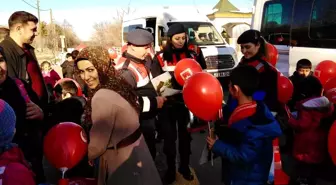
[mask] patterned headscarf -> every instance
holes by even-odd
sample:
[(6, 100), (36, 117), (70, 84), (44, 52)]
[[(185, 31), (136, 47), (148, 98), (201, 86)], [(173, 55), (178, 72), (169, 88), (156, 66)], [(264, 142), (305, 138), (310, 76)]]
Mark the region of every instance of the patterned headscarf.
[(86, 118), (85, 119), (86, 124), (92, 124), (91, 117), (91, 102), (92, 98), (97, 91), (102, 88), (109, 89), (117, 92), (131, 104), (137, 112), (139, 112), (138, 97), (135, 92), (133, 88), (126, 82), (117, 70), (113, 66), (109, 56), (108, 50), (102, 47), (95, 46), (93, 47), (87, 47), (80, 51), (76, 59), (76, 66), (75, 71), (78, 76), (79, 74), (79, 70), (77, 66), (77, 62), (81, 60), (89, 60), (93, 65), (97, 69), (100, 83), (95, 89), (90, 89), (88, 93), (88, 101), (86, 105), (85, 114)]

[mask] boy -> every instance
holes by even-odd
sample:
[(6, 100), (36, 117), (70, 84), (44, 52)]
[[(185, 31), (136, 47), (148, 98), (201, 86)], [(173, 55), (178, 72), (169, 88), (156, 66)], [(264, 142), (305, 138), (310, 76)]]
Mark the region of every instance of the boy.
[(304, 99), (304, 97), (302, 97), (301, 88), (302, 90), (301, 84), (302, 80), (303, 80), (309, 76), (311, 76), (313, 75), (312, 68), (312, 63), (307, 59), (302, 59), (298, 61), (296, 65), (296, 70), (293, 74), (293, 75), (289, 77), (289, 78), (292, 82), (294, 86), (294, 90), (292, 98), (288, 104), (289, 107), (291, 111), (295, 111), (295, 106), (296, 102), (300, 101)]
[[(266, 184), (268, 178), (273, 157), (273, 151), (272, 140), (281, 135), (281, 130), (278, 123), (267, 107), (263, 102), (253, 100), (252, 95), (257, 91), (259, 83), (259, 73), (253, 66), (241, 65), (232, 70), (230, 77), (229, 91), (233, 98), (237, 100), (238, 104), (237, 106), (231, 114), (227, 122), (227, 129), (226, 134), (218, 133), (220, 138), (216, 137), (216, 139), (209, 137), (207, 139), (209, 146), (213, 153), (222, 157), (222, 161), (226, 163), (223, 167), (223, 175), (225, 184), (238, 185), (255, 185)], [(228, 113), (222, 112), (225, 116)]]
[(0, 180), (1, 184), (6, 185), (35, 185), (34, 174), (31, 170), (29, 165), (24, 158), (23, 153), (17, 145), (12, 143), (15, 133), (16, 118), (15, 113), (11, 106), (1, 99), (0, 100), (0, 160)]

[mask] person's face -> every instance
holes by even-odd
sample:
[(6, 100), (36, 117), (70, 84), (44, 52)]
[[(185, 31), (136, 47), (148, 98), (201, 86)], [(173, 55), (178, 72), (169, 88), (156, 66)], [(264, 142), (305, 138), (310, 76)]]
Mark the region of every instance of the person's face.
[(25, 24), (17, 24), (16, 28), (15, 28), (18, 32), (20, 34), (22, 43), (28, 44), (32, 44), (34, 40), (34, 38), (38, 35), (37, 28), (37, 24), (31, 21), (30, 21)]
[(308, 77), (311, 71), (311, 69), (309, 68), (301, 68), (297, 70), (298, 74), (304, 76), (304, 77)]
[(77, 66), (80, 72), (80, 76), (85, 82), (90, 89), (95, 89), (99, 84), (100, 83), (97, 69), (94, 67), (92, 63), (88, 60), (82, 60), (77, 63)]
[(67, 58), (67, 61), (73, 61), (73, 58), (71, 56)]
[(186, 34), (184, 33), (179, 33), (181, 34), (177, 34), (173, 35), (171, 40), (174, 47), (178, 49), (184, 48), (183, 47), (186, 41)]
[(42, 70), (46, 72), (48, 72), (50, 69), (50, 65), (49, 64), (45, 64), (42, 66)]
[(1, 84), (6, 80), (7, 74), (7, 67), (6, 62), (4, 58), (0, 52), (0, 84)]
[(141, 60), (144, 60), (148, 54), (148, 52), (151, 47), (151, 45), (141, 46), (130, 45), (128, 48), (128, 51), (131, 50), (131, 52), (129, 52), (137, 58)]
[(258, 45), (251, 43), (247, 43), (245, 44), (241, 44), (241, 51), (246, 59), (249, 59), (255, 56), (258, 52), (260, 48), (260, 44), (256, 44)]

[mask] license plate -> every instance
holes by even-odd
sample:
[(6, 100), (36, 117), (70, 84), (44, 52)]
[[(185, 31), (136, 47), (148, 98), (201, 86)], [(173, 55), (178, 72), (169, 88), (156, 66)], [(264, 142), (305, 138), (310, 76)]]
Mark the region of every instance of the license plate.
[(212, 74), (216, 77), (226, 77), (230, 75), (230, 72), (226, 71), (228, 72), (218, 72)]

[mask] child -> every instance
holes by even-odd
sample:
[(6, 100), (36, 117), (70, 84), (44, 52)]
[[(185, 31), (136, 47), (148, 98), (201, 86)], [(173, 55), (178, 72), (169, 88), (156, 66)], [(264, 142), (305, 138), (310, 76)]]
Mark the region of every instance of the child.
[(304, 183), (309, 185), (316, 184), (316, 174), (314, 171), (317, 167), (323, 161), (327, 151), (327, 146), (326, 148), (328, 131), (320, 124), (322, 118), (326, 118), (332, 114), (334, 108), (333, 105), (326, 97), (322, 96), (322, 86), (319, 80), (313, 76), (307, 76), (301, 83), (301, 93), (305, 99), (297, 103), (296, 109), (298, 109), (297, 118), (291, 117), (289, 119), (289, 125), (295, 130), (293, 151), (293, 155), (297, 162), (295, 170), (295, 174), (291, 176), (291, 183)]
[[(273, 157), (273, 151), (272, 140), (281, 135), (281, 130), (279, 125), (267, 107), (263, 102), (253, 100), (252, 95), (258, 90), (259, 76), (258, 72), (253, 66), (241, 65), (232, 70), (230, 77), (229, 91), (233, 98), (237, 100), (238, 105), (228, 119), (227, 126), (230, 131), (226, 135), (220, 134), (220, 139), (208, 137), (207, 140), (209, 147), (213, 152), (213, 153), (222, 157), (222, 160), (226, 162), (225, 166), (223, 166), (223, 177), (225, 177), (225, 184), (238, 185), (255, 185), (266, 184), (268, 178)], [(222, 115), (227, 115), (224, 111)]]
[(313, 75), (312, 68), (312, 63), (307, 59), (302, 59), (298, 61), (296, 65), (296, 70), (293, 74), (293, 75), (288, 78), (292, 81), (294, 87), (294, 91), (293, 94), (292, 99), (288, 104), (289, 107), (292, 112), (295, 111), (295, 106), (296, 102), (300, 101), (304, 99), (304, 97), (302, 97), (300, 84), (302, 81), (304, 79), (309, 76), (311, 76)]
[(79, 88), (78, 90), (78, 88), (74, 82), (70, 80), (66, 81), (65, 81), (57, 85), (56, 86), (54, 89), (54, 93), (56, 100), (56, 102), (58, 102), (67, 98), (78, 95)]
[(6, 185), (34, 185), (36, 184), (34, 180), (34, 174), (31, 170), (28, 163), (24, 159), (23, 153), (17, 145), (12, 143), (12, 140), (15, 134), (16, 117), (14, 111), (11, 106), (1, 99), (0, 100), (0, 159), (0, 180), (1, 184)]
[(40, 64), (43, 77), (48, 89), (49, 93), (53, 92), (52, 91), (52, 86), (53, 88), (55, 84), (59, 79), (60, 81), (60, 77), (56, 71), (51, 68), (51, 64), (47, 61), (45, 61)]

